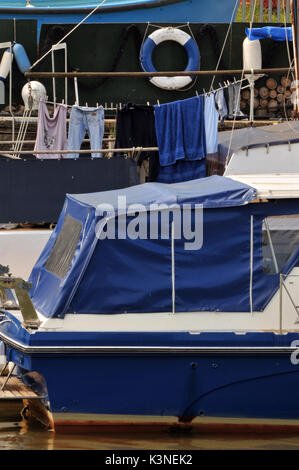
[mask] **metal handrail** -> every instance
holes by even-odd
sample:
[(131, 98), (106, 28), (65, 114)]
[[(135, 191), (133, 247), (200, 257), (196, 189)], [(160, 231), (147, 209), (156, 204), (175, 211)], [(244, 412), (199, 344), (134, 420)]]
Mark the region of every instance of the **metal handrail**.
[(294, 69), (287, 67), (274, 67), (276, 68), (255, 69), (245, 70), (241, 69), (221, 70), (207, 70), (185, 71), (177, 71), (133, 72), (59, 72), (33, 72), (29, 71), (24, 73), (25, 77), (30, 79), (43, 78), (94, 78), (98, 77), (105, 78), (109, 77), (112, 78), (140, 78), (159, 77), (192, 76), (231, 75), (258, 74), (268, 74), (282, 72), (287, 73)]
[[(32, 328), (37, 329), (41, 323), (36, 312), (28, 292), (31, 287), (32, 287), (31, 283), (26, 282), (21, 278), (16, 277), (12, 277), (9, 275), (0, 276), (0, 290), (10, 289), (14, 290), (17, 298), (18, 302), (23, 318), (23, 323), (25, 328)], [(0, 266), (0, 272), (2, 267)]]

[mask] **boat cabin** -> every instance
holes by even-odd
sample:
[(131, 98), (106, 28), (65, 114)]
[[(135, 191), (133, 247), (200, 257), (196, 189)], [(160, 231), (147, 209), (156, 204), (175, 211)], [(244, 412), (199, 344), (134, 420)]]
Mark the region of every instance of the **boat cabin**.
[(287, 275), (298, 265), (299, 243), (299, 201), (298, 178), (289, 176), (286, 193), (280, 179), (274, 176), (265, 183), (251, 181), (251, 185), (233, 178), (214, 176), (177, 184), (148, 183), (124, 189), (96, 193), (67, 196), (57, 225), (31, 273), (32, 287), (30, 293), (35, 309), (46, 318), (63, 318), (67, 315), (120, 315), (162, 313), (219, 312), (263, 312), (279, 288), (281, 275)]

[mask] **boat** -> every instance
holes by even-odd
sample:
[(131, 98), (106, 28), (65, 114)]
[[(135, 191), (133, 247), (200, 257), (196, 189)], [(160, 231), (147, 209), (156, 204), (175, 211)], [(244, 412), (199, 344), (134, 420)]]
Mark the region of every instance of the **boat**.
[[(1, 377), (2, 393), (17, 376), (28, 389), (24, 416), (35, 416), (49, 428), (58, 430), (72, 425), (89, 426), (156, 426), (166, 429), (211, 429), (223, 425), (268, 430), (298, 430), (299, 416), (295, 391), (298, 384), (299, 364), (298, 290), (299, 218), (299, 170), (296, 156), (299, 143), (281, 141), (272, 146), (262, 143), (251, 148), (235, 150), (231, 158), (235, 169), (225, 176), (214, 176), (177, 184), (148, 183), (118, 190), (67, 196), (57, 224), (34, 267), (28, 283), (7, 274), (8, 269), (2, 268), (1, 289), (15, 288), (20, 310), (1, 310), (0, 338), (5, 344), (7, 361), (16, 375)], [(260, 153), (261, 173), (241, 173), (246, 152)], [(270, 159), (272, 150), (286, 171), (266, 174), (262, 167)], [(289, 160), (293, 162), (291, 173), (282, 156), (285, 144), (290, 148)]]
[[(0, 379), (0, 400), (11, 394), (24, 400), (23, 417), (29, 419), (33, 416), (51, 430), (77, 425), (93, 428), (97, 426), (161, 427), (165, 429), (232, 429), (299, 430), (299, 414), (295, 395), (289, 392), (298, 386), (299, 359), (298, 296), (299, 210), (298, 123), (294, 121), (258, 129), (250, 128), (220, 135), (218, 160), (210, 163), (218, 166), (220, 175), (174, 184), (148, 183), (105, 191), (67, 195), (55, 228), (49, 235), (27, 281), (5, 266), (1, 266), (0, 291), (8, 306), (1, 309), (0, 340), (4, 342), (6, 361)], [(17, 396), (16, 389), (21, 383), (23, 394)], [(12, 298), (15, 308), (8, 308)]]
[(26, 0), (14, 1), (0, 0), (0, 14), (2, 19), (10, 19), (14, 17), (21, 19), (32, 19), (38, 22), (37, 38), (43, 24), (68, 24), (79, 23), (94, 10), (99, 7), (87, 21), (98, 23), (135, 23), (158, 22), (177, 23), (190, 22), (213, 23), (230, 23), (236, 0), (226, 0), (220, 3), (215, 0), (211, 3), (206, 0), (136, 0), (132, 1), (124, 0), (106, 0), (102, 1), (78, 0), (73, 1), (65, 0)]

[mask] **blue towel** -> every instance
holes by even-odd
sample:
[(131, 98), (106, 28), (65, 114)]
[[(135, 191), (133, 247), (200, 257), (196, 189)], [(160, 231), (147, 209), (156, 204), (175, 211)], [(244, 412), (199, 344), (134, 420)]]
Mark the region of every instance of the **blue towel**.
[(178, 160), (175, 164), (162, 167), (161, 165), (159, 168), (159, 172), (156, 181), (157, 182), (168, 184), (175, 183), (197, 179), (202, 178), (206, 176), (206, 159), (191, 161)]
[(206, 153), (205, 142), (204, 113), (204, 107), (203, 96), (201, 96), (159, 105), (155, 105), (155, 123), (158, 147), (159, 147), (159, 154), (160, 166), (165, 166), (172, 165), (179, 160), (193, 161), (205, 158)]

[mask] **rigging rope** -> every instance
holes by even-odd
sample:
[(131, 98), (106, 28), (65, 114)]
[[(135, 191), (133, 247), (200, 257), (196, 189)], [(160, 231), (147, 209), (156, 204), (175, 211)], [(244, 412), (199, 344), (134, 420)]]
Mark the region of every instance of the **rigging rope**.
[[(106, 0), (102, 0), (102, 2), (95, 7), (90, 13), (77, 24), (76, 24), (74, 28), (73, 28), (60, 40), (55, 44), (55, 46), (59, 45), (61, 43), (71, 34), (92, 15), (106, 2)], [(53, 46), (48, 51), (31, 66), (28, 70), (29, 71), (31, 70), (48, 55), (51, 51)]]
[[(226, 157), (225, 168), (227, 167), (229, 156), (231, 150), (233, 134), (234, 132), (236, 120), (236, 113), (235, 113), (231, 132), (229, 145)], [(249, 37), (251, 37), (251, 33), (253, 22), (256, 6), (257, 0), (255, 0), (254, 3), (254, 7), (252, 13), (251, 20), (249, 26)], [(238, 91), (238, 95), (237, 102), (239, 102), (240, 98), (241, 90), (241, 86), (240, 86)], [(241, 80), (243, 80), (244, 74), (244, 64), (243, 66)], [(261, 1), (263, 0), (259, 0)]]

